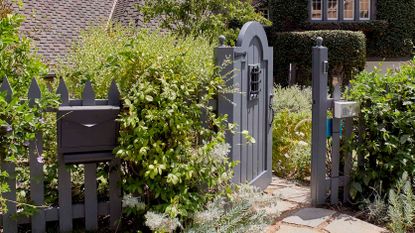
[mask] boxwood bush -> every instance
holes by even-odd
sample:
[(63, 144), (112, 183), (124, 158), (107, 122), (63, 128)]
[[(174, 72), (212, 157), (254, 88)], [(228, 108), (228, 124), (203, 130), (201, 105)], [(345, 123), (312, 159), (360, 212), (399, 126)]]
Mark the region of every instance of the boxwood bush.
[(415, 141), (415, 102), (415, 64), (412, 62), (409, 64), (402, 66), (400, 71), (389, 71), (386, 75), (382, 74), (378, 71), (361, 73), (351, 82), (352, 86), (349, 92), (349, 97), (359, 102), (361, 106), (361, 112), (359, 117), (360, 123), (356, 122), (355, 127), (356, 136), (352, 145), (357, 154), (363, 158), (362, 165), (358, 169), (355, 175), (355, 180), (352, 186), (352, 196), (360, 197), (358, 195), (366, 196), (374, 187), (384, 193), (394, 186), (403, 173), (407, 171), (410, 176), (415, 176), (415, 159), (414, 155)]
[(274, 48), (275, 81), (283, 85), (288, 84), (288, 69), (290, 63), (297, 63), (297, 72), (296, 83), (303, 85), (311, 85), (311, 81), (312, 47), (316, 45), (316, 38), (321, 36), (324, 40), (323, 45), (329, 48), (330, 76), (339, 75), (343, 76), (343, 80), (346, 84), (354, 74), (364, 69), (366, 58), (366, 46), (364, 33), (359, 32), (335, 30), (331, 31), (319, 31), (297, 32), (283, 32), (273, 34), (271, 43)]

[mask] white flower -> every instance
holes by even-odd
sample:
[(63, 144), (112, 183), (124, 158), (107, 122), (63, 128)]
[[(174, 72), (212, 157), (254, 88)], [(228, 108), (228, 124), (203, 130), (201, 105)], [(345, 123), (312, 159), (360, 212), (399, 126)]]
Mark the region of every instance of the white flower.
[(210, 155), (219, 160), (225, 160), (230, 152), (231, 147), (230, 144), (226, 143), (219, 143), (221, 144), (216, 144), (214, 148), (211, 150)]
[(123, 208), (130, 208), (141, 209), (145, 209), (145, 203), (141, 202), (139, 197), (132, 197), (131, 195), (127, 195), (123, 197), (122, 204)]
[(303, 141), (299, 141), (298, 144), (298, 145), (303, 146), (307, 146), (308, 144), (308, 143)]

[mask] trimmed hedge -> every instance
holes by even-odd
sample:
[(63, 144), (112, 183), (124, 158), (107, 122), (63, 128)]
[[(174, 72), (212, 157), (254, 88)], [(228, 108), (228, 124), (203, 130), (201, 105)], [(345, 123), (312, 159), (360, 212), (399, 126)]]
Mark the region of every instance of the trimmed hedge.
[(373, 57), (408, 57), (412, 55), (413, 51), (413, 43), (415, 40), (415, 1), (409, 0), (377, 0), (377, 13), (376, 20), (366, 21), (344, 22), (310, 22), (308, 19), (308, 0), (269, 0), (270, 14), (273, 25), (272, 31), (276, 32), (289, 31), (322, 30), (340, 30), (363, 31), (368, 39), (367, 46), (367, 55)]
[(297, 73), (296, 82), (301, 85), (311, 85), (312, 47), (316, 44), (315, 39), (320, 36), (324, 39), (323, 45), (329, 48), (329, 59), (330, 65), (329, 76), (338, 75), (342, 75), (344, 84), (348, 82), (354, 73), (364, 69), (366, 58), (366, 42), (365, 35), (361, 32), (357, 32), (336, 30), (330, 31), (319, 31), (297, 32), (286, 32), (274, 33), (272, 43), (274, 50), (275, 81), (283, 86), (288, 84), (288, 68), (290, 63), (297, 63)]

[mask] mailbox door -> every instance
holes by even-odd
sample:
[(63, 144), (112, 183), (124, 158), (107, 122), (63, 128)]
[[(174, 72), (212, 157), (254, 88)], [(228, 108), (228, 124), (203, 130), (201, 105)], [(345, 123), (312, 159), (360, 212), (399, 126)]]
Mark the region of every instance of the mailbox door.
[(117, 144), (118, 126), (116, 119), (119, 113), (119, 108), (113, 108), (111, 109), (97, 109), (73, 110), (67, 109), (58, 111), (58, 132), (60, 153), (70, 153), (102, 152), (112, 151)]

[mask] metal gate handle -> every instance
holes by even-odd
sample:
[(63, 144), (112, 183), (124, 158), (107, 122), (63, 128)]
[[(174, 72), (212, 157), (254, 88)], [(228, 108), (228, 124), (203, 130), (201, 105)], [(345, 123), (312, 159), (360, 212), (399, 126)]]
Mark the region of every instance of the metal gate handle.
[(273, 107), (272, 103), (274, 96), (274, 94), (270, 94), (270, 100), (269, 107), (270, 109), (272, 114), (271, 119), (270, 125), (272, 125), (274, 121), (275, 113), (275, 111)]

